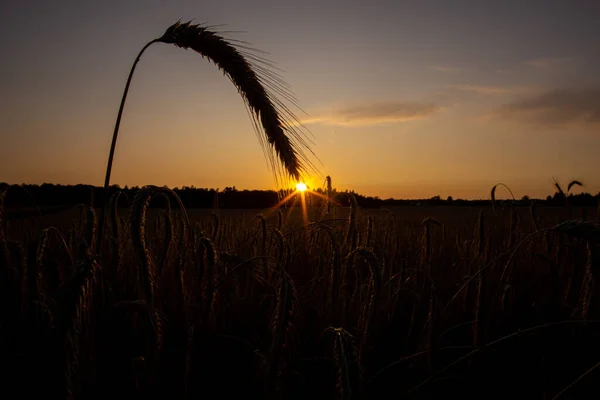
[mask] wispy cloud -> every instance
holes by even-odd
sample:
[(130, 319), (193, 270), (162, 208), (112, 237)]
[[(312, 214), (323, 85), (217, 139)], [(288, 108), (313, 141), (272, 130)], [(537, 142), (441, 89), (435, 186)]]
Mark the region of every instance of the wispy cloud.
[(447, 66), (441, 65), (436, 65), (429, 67), (432, 69), (439, 72), (443, 72), (454, 73), (463, 71), (465, 69), (458, 67)]
[(459, 84), (455, 85), (450, 85), (450, 87), (458, 90), (475, 93), (482, 94), (516, 94), (520, 93), (522, 94), (535, 92), (540, 89), (533, 86), (507, 86), (485, 85)]
[(574, 89), (568, 88), (551, 90), (532, 96), (505, 104), (493, 112), (489, 117), (496, 117), (530, 123), (546, 127), (550, 126), (581, 125), (600, 125), (600, 85), (582, 89)]
[(302, 120), (302, 124), (317, 124), (347, 126), (372, 125), (381, 124), (400, 123), (424, 118), (436, 114), (444, 108), (435, 104), (392, 101), (366, 103), (341, 107), (328, 113), (322, 112), (318, 112), (314, 115), (308, 118)]
[(483, 94), (500, 94), (511, 93), (511, 89), (506, 87), (496, 86), (488, 86), (465, 84), (458, 85), (450, 85), (451, 88), (457, 89), (463, 91), (478, 93)]
[(524, 64), (527, 66), (540, 70), (551, 72), (557, 72), (576, 67), (579, 63), (579, 59), (568, 57), (549, 57), (545, 58), (539, 58), (525, 61)]

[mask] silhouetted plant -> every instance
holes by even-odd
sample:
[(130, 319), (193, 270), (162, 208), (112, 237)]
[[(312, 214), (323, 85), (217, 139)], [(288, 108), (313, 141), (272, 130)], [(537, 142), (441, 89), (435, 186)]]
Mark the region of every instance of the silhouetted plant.
[[(154, 43), (163, 43), (172, 44), (185, 49), (191, 49), (210, 60), (229, 77), (238, 90), (250, 112), (259, 141), (264, 153), (270, 164), (276, 179), (290, 177), (299, 181), (304, 167), (310, 164), (302, 149), (310, 150), (302, 130), (302, 124), (275, 94), (279, 95), (285, 99), (295, 101), (281, 78), (271, 70), (271, 64), (262, 57), (252, 54), (252, 50), (242, 45), (237, 46), (247, 50), (242, 52), (232, 45), (232, 40), (227, 40), (218, 34), (204, 27), (178, 21), (167, 29), (162, 36), (147, 43), (138, 54), (131, 69), (124, 91), (117, 117), (108, 160), (104, 185), (105, 191), (105, 200), (101, 217), (98, 247), (99, 252), (105, 221), (105, 212), (109, 197), (108, 191), (114, 154), (123, 110), (134, 71), (144, 51)], [(263, 127), (264, 137), (259, 134), (259, 126)], [(270, 148), (268, 150), (264, 139), (266, 139)], [(276, 157), (272, 154), (273, 149)]]

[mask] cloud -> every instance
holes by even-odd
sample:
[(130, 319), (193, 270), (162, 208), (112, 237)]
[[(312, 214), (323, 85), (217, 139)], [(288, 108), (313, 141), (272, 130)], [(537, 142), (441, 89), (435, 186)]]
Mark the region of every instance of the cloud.
[(527, 93), (531, 93), (539, 90), (532, 86), (501, 86), (489, 85), (491, 86), (483, 85), (460, 84), (458, 85), (450, 85), (450, 87), (458, 90), (475, 93), (482, 94), (506, 94)]
[(587, 125), (600, 125), (600, 85), (582, 89), (573, 89), (565, 88), (546, 91), (539, 94), (505, 104), (493, 112), (492, 116), (544, 126)]
[(524, 64), (530, 67), (540, 70), (551, 72), (556, 72), (574, 68), (580, 63), (577, 59), (568, 57), (549, 57), (547, 58), (539, 58), (525, 61)]
[(442, 66), (436, 65), (438, 66), (431, 66), (431, 70), (432, 69), (439, 72), (445, 72), (454, 73), (463, 71), (463, 68), (447, 66)]
[(316, 113), (315, 116), (302, 120), (302, 124), (321, 124), (328, 125), (349, 126), (370, 125), (392, 123), (400, 123), (420, 119), (434, 114), (442, 110), (443, 107), (433, 104), (393, 101), (385, 101), (366, 104), (350, 105), (338, 108), (329, 113)]
[(460, 85), (450, 85), (450, 87), (463, 91), (478, 93), (483, 94), (501, 94), (510, 93), (513, 91), (509, 88), (497, 86), (486, 86), (466, 84), (462, 84)]

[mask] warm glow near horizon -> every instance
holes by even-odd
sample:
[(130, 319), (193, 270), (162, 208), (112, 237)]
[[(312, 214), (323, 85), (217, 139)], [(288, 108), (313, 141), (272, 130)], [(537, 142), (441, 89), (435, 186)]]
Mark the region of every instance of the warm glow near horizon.
[[(207, 25), (225, 24), (226, 37), (246, 41), (273, 61), (302, 109), (286, 103), (311, 132), (307, 140), (320, 162), (313, 160), (320, 176), (331, 176), (334, 188), (382, 198), (429, 198), (435, 196), (459, 198), (489, 198), (490, 189), (500, 181), (510, 187), (515, 196), (545, 197), (554, 192), (553, 177), (565, 185), (573, 178), (584, 182), (583, 192), (600, 193), (600, 84), (599, 71), (600, 3), (547, 1), (541, 10), (538, 4), (517, 1), (453, 3), (441, 0), (426, 2), (305, 1), (300, 3), (232, 0), (199, 2), (188, 0), (160, 3), (137, 0), (110, 3), (66, 0), (31, 5), (10, 0), (0, 30), (0, 51), (5, 57), (0, 69), (0, 183), (102, 184), (117, 111), (129, 70), (141, 47), (179, 19), (205, 21)], [(206, 188), (277, 189), (240, 95), (223, 73), (196, 53), (158, 42), (145, 52), (136, 69), (122, 119), (111, 182), (122, 186), (165, 185), (172, 187), (192, 186)], [(311, 188), (322, 186), (323, 178), (303, 179)]]
[(307, 190), (307, 185), (304, 183), (300, 182), (296, 184), (296, 190), (299, 192), (303, 192)]

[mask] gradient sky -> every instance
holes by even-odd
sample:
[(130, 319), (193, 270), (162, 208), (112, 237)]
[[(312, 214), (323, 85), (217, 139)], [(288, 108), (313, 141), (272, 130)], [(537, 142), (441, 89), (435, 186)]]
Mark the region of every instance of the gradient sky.
[[(3, 1), (0, 32), (0, 182), (23, 183), (102, 184), (110, 141), (121, 96), (132, 62), (142, 46), (180, 18), (210, 25), (224, 24), (229, 37), (250, 42), (255, 48), (268, 52), (308, 115), (297, 112), (312, 133), (320, 173), (331, 176), (335, 187), (384, 198), (428, 198), (436, 195), (466, 198), (487, 198), (492, 185), (503, 181), (517, 195), (543, 196), (552, 193), (553, 176), (566, 185), (570, 179), (581, 179), (590, 193), (600, 192), (600, 0), (407, 1), (266, 1), (230, 0), (208, 1), (107, 0)], [(233, 85), (210, 63), (193, 52), (158, 43), (147, 50), (136, 70), (123, 117), (112, 176), (112, 184), (190, 186), (214, 188), (267, 189), (276, 188), (242, 101)]]

